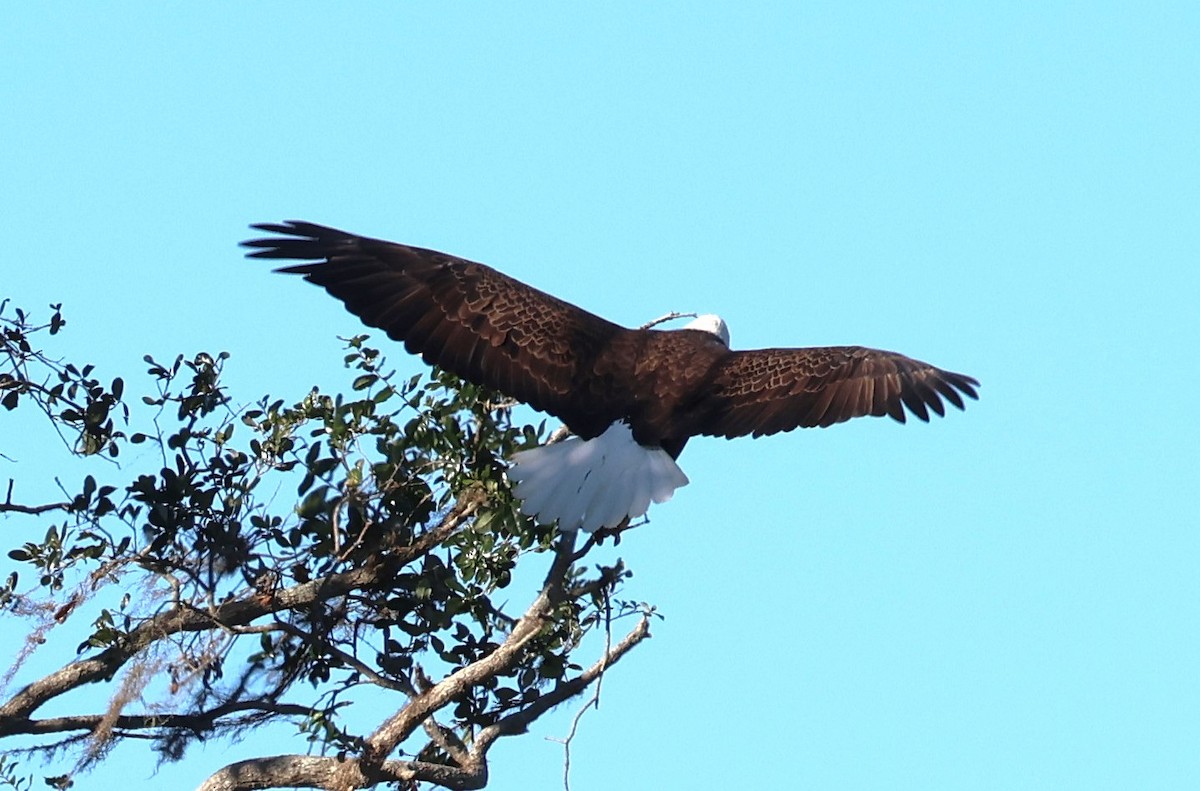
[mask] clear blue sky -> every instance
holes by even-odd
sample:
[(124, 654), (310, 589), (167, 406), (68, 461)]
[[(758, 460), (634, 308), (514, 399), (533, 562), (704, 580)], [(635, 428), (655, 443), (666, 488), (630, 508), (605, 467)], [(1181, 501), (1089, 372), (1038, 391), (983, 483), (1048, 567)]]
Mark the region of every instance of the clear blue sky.
[[(636, 573), (626, 594), (658, 604), (668, 618), (605, 682), (602, 708), (584, 720), (574, 755), (573, 789), (746, 788), (865, 789), (1193, 789), (1200, 774), (1200, 521), (1197, 517), (1200, 311), (1200, 14), (1194, 4), (726, 4), (565, 4), (9, 4), (0, 35), (0, 294), (30, 308), (64, 301), (71, 325), (59, 351), (131, 377), (144, 354), (229, 350), (230, 380), (248, 402), (266, 391), (286, 398), (342, 380), (336, 336), (358, 332), (357, 322), (320, 291), (240, 257), (247, 223), (297, 217), (470, 256), (620, 322), (637, 324), (674, 309), (722, 313), (738, 347), (856, 343), (894, 349), (980, 378), (982, 401), (929, 426), (873, 420), (756, 441), (694, 441), (680, 460), (693, 481), (619, 548)], [(304, 749), (297, 741), (253, 741), (212, 747), (158, 773), (136, 745), (79, 787), (190, 788), (227, 759)], [(557, 787), (567, 711), (495, 752), (492, 790)], [(20, 475), (29, 458), (0, 467), (0, 479)]]

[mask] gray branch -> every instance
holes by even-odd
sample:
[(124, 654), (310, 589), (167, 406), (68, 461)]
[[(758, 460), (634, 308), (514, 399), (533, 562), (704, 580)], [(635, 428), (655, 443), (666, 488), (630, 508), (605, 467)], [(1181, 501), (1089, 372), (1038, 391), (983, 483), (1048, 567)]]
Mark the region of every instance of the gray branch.
[(634, 629), (592, 666), (575, 678), (559, 684), (551, 692), (544, 694), (531, 704), (520, 711), (505, 717), (484, 729), (477, 735), (473, 747), (473, 752), (482, 755), (498, 737), (524, 733), (530, 724), (552, 708), (581, 693), (591, 684), (597, 680), (606, 669), (617, 662), (634, 647), (649, 636), (649, 616), (644, 615)]
[(63, 502), (61, 503), (54, 503), (35, 506), (29, 506), (13, 503), (0, 503), (0, 513), (10, 512), (34, 515), (56, 510), (67, 510), (71, 507), (71, 503)]
[(487, 782), (486, 766), (477, 772), (461, 768), (418, 761), (386, 761), (367, 776), (355, 761), (329, 757), (297, 755), (281, 755), (238, 762), (225, 767), (210, 777), (196, 791), (247, 791), (251, 789), (291, 788), (347, 789), (368, 788), (381, 782), (398, 782), (408, 784), (424, 781), (455, 789), (481, 789)]
[(19, 734), (43, 734), (76, 731), (92, 731), (106, 721), (111, 721), (111, 728), (121, 730), (137, 730), (183, 728), (195, 731), (209, 730), (217, 719), (240, 713), (263, 713), (299, 716), (308, 716), (311, 712), (310, 707), (292, 704), (268, 703), (257, 701), (239, 701), (194, 714), (121, 715), (111, 720), (104, 714), (67, 716), (39, 719), (0, 718), (0, 736)]

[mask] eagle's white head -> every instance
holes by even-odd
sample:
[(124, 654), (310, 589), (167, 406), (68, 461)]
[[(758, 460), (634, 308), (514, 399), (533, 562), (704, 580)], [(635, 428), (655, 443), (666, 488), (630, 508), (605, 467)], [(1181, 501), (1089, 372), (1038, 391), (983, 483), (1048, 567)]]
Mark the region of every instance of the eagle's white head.
[(727, 325), (721, 317), (715, 314), (704, 314), (698, 316), (693, 320), (684, 326), (683, 329), (695, 329), (709, 332), (717, 336), (723, 343), (726, 347), (730, 347), (730, 333)]

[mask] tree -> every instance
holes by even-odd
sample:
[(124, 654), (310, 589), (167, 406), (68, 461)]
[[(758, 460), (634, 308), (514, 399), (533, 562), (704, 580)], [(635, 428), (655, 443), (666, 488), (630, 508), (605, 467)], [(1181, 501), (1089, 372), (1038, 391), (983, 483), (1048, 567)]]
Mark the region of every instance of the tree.
[[(31, 412), (58, 433), (62, 450), (81, 461), (88, 473), (59, 497), (23, 502), (11, 477), (1, 507), (8, 534), (27, 538), (7, 555), (18, 567), (0, 584), (0, 612), (9, 633), (29, 634), (5, 678), (6, 686), (52, 630), (85, 627), (77, 652), (52, 671), (0, 697), (0, 737), (33, 736), (22, 749), (68, 770), (45, 781), (62, 788), (124, 740), (148, 739), (163, 760), (178, 760), (195, 740), (238, 735), (279, 723), (291, 723), (308, 754), (266, 756), (214, 769), (203, 790), (284, 787), (352, 789), (391, 783), (465, 789), (486, 786), (488, 750), (498, 739), (523, 733), (540, 715), (595, 685), (605, 671), (648, 635), (652, 608), (616, 598), (628, 573), (620, 561), (584, 572), (582, 562), (607, 537), (565, 535), (532, 523), (516, 510), (503, 474), (506, 456), (541, 440), (542, 428), (513, 426), (510, 402), (440, 371), (401, 382), (363, 335), (347, 341), (351, 397), (313, 391), (294, 404), (266, 397), (247, 409), (236, 407), (221, 378), (228, 354), (201, 354), (164, 363), (145, 357), (150, 394), (131, 404), (122, 378), (101, 382), (94, 368), (57, 360), (40, 346), (66, 326), (58, 305), (44, 324), (0, 302), (0, 420)], [(111, 688), (108, 705), (66, 716), (38, 716), (44, 703), (82, 699), (81, 688), (95, 682)], [(395, 701), (382, 721), (362, 721), (352, 704), (367, 690)], [(10, 761), (0, 763), (0, 784), (29, 787)], [(535, 580), (524, 608), (509, 604), (522, 580)], [(627, 615), (637, 624), (619, 639), (611, 637), (611, 622)]]

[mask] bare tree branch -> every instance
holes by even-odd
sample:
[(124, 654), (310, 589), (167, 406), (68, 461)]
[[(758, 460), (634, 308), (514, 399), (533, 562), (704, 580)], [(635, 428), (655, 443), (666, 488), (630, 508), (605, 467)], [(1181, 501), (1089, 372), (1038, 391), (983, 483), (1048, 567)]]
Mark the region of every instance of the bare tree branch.
[(10, 512), (34, 515), (56, 510), (69, 510), (71, 503), (63, 502), (61, 503), (54, 503), (35, 506), (28, 506), (12, 503), (0, 503), (0, 513)]
[(648, 615), (643, 615), (637, 626), (603, 657), (585, 671), (575, 678), (560, 684), (520, 711), (505, 717), (478, 733), (472, 747), (472, 753), (482, 755), (498, 737), (524, 733), (530, 724), (552, 708), (581, 693), (607, 669), (618, 661), (641, 641), (650, 636)]
[(27, 506), (12, 502), (12, 498), (15, 481), (10, 478), (4, 503), (0, 503), (0, 513), (10, 512), (34, 515), (56, 510), (69, 510), (72, 504), (68, 502), (52, 503), (35, 506)]
[(437, 784), (450, 789), (481, 789), (487, 784), (487, 771), (484, 765), (462, 768), (418, 761), (387, 760), (367, 776), (355, 762), (338, 758), (298, 755), (282, 755), (238, 762), (225, 767), (210, 777), (198, 787), (197, 791), (247, 791), (251, 789), (293, 788), (348, 789), (371, 787), (381, 782), (413, 783), (423, 781)]
[[(258, 701), (239, 701), (196, 714), (119, 715), (115, 720), (113, 727), (120, 730), (135, 730), (181, 728), (199, 732), (209, 729), (217, 719), (244, 712), (253, 713), (257, 712), (298, 716), (308, 716), (312, 709), (306, 706)], [(19, 734), (42, 734), (75, 731), (91, 731), (102, 722), (104, 714), (56, 717), (35, 720), (10, 718), (0, 719), (0, 736)]]

